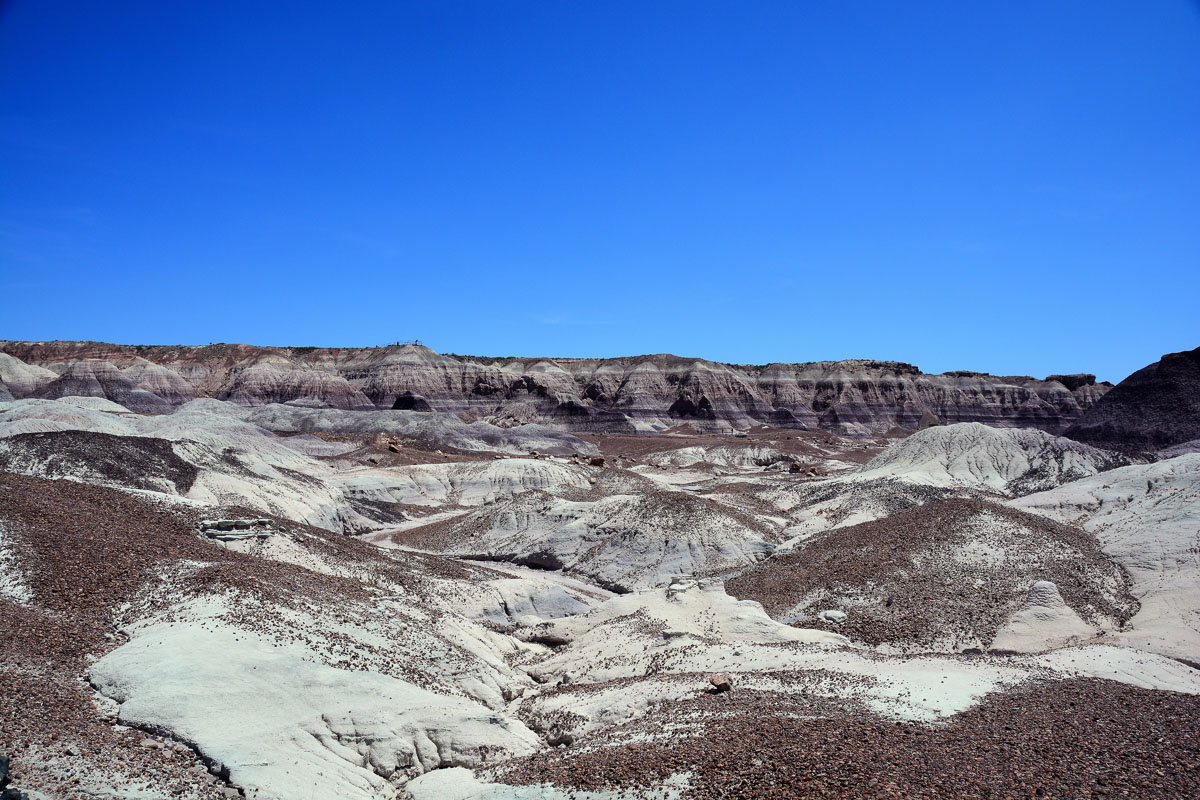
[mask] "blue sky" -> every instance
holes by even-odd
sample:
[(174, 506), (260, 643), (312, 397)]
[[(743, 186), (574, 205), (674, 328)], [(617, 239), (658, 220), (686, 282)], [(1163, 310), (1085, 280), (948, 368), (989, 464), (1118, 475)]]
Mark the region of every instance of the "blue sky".
[(417, 337), (440, 351), (494, 355), (606, 356), (664, 352), (742, 363), (867, 357), (910, 361), (929, 371), (973, 369), (1005, 375), (1089, 370), (1114, 381), (1165, 353), (1200, 346), (1200, 8), (1189, 2), (548, 2), (73, 2), (9, 0), (0, 9), (0, 338), (89, 339), (135, 343), (376, 344)]

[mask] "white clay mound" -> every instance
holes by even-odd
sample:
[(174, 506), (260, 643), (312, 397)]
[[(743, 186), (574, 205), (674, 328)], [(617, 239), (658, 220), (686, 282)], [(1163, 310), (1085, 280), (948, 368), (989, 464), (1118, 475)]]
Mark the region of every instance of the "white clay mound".
[(713, 503), (678, 492), (654, 491), (637, 495), (618, 494), (593, 501), (571, 501), (533, 490), (450, 522), (422, 546), (450, 553), (493, 558), (551, 569), (562, 569), (608, 588), (632, 589), (666, 585), (674, 575), (713, 575), (752, 565), (768, 555), (775, 547), (766, 539), (771, 532), (756, 521)]
[(349, 496), (363, 500), (434, 506), (448, 505), (475, 506), (493, 503), (533, 489), (556, 491), (571, 487), (583, 489), (589, 486), (589, 473), (584, 467), (547, 460), (512, 458), (499, 460), (421, 465), (356, 471), (339, 474), (330, 480)]
[(1049, 581), (1039, 581), (1032, 586), (1023, 606), (1013, 614), (997, 633), (990, 647), (991, 650), (1015, 652), (1040, 652), (1080, 642), (1095, 636), (1096, 629), (1084, 621), (1063, 599), (1056, 585)]
[(1133, 630), (1120, 634), (1121, 639), (1134, 646), (1200, 663), (1200, 514), (1200, 454), (1189, 454), (1152, 464), (1123, 467), (1010, 502), (1015, 507), (1078, 526), (1096, 535), (1105, 554), (1125, 568), (1133, 580), (1132, 592), (1142, 607), (1129, 623)]
[(1116, 454), (1032, 429), (995, 428), (976, 423), (962, 423), (926, 428), (896, 443), (867, 463), (855, 479), (866, 480), (884, 477), (897, 478), (936, 487), (976, 489), (1011, 495), (1018, 495), (1046, 489), (1127, 463), (1128, 459)]
[(439, 695), (394, 678), (367, 671), (348, 671), (315, 663), (244, 630), (194, 622), (147, 626), (134, 639), (94, 664), (89, 677), (104, 694), (121, 703), (119, 720), (124, 724), (169, 731), (221, 766), (249, 798), (291, 800), (301, 788), (320, 797), (375, 800), (394, 797), (398, 785), (423, 772), (448, 767), (477, 767), (489, 761), (533, 752), (540, 742), (521, 722), (500, 716), (475, 702)]
[[(116, 405), (102, 398), (70, 398), (66, 401), (29, 399), (0, 404), (0, 447), (12, 448), (19, 434), (81, 431), (133, 437), (144, 437), (169, 440), (176, 455), (200, 469), (184, 497), (204, 503), (250, 506), (283, 517), (332, 530), (360, 530), (372, 525), (354, 511), (340, 490), (324, 482), (331, 468), (285, 445), (283, 440), (253, 425), (229, 416), (212, 414), (186, 407), (172, 415), (150, 416), (115, 413), (108, 407)], [(39, 469), (36, 464), (25, 473), (49, 477), (72, 477)], [(121, 486), (85, 472), (78, 479), (99, 484)]]
[(755, 467), (760, 468), (791, 460), (775, 448), (758, 445), (748, 445), (743, 447), (723, 446), (694, 446), (668, 451), (650, 454), (642, 459), (644, 463), (659, 467), (687, 467), (704, 463), (728, 467), (750, 468)]

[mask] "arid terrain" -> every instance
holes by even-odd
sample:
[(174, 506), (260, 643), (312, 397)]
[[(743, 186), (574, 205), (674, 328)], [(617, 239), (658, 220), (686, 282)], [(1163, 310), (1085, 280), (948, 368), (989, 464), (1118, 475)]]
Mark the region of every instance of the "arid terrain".
[(1200, 350), (1167, 355), (1113, 387), (1087, 375), (1000, 377), (967, 371), (928, 376), (907, 363), (859, 361), (744, 366), (661, 355), (619, 359), (492, 359), (438, 354), (417, 344), (361, 349), (155, 346), (1, 341), (0, 355), (0, 798), (610, 800), (621, 798), (1198, 798), (1200, 783)]
[(261, 347), (219, 344), (202, 347), (124, 346), (93, 342), (0, 342), (0, 397), (104, 396), (138, 412), (161, 413), (195, 398), (208, 397), (253, 407), (302, 399), (344, 410), (404, 410), (449, 412), (507, 427), (536, 422), (578, 432), (629, 433), (661, 432), (683, 420), (702, 431), (732, 433), (756, 425), (868, 435), (938, 423), (979, 422), (1005, 427), (1031, 427), (1061, 434), (1112, 387), (1091, 375), (995, 376), (965, 370), (930, 376), (909, 363), (860, 360), (795, 364), (733, 365), (667, 355), (604, 359), (492, 358), (440, 354), (416, 343), (372, 348)]

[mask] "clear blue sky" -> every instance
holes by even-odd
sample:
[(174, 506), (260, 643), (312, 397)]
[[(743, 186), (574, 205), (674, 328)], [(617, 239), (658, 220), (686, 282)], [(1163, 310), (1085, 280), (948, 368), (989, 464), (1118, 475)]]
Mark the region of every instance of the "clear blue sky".
[(661, 352), (751, 363), (865, 357), (907, 360), (928, 371), (974, 369), (1001, 374), (1091, 371), (1114, 381), (1165, 353), (1200, 346), (1200, 7), (1185, 0), (1038, 2), (453, 2), (105, 2), (9, 0), (0, 9), (0, 338), (352, 346), (418, 337), (440, 351), (496, 355), (606, 356)]

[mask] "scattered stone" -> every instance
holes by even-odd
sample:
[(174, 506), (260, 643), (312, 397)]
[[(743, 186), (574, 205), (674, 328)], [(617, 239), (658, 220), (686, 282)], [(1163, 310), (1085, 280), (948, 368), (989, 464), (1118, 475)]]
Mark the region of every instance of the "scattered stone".
[(732, 687), (732, 682), (729, 675), (722, 673), (710, 675), (709, 681), (716, 693), (726, 693), (731, 691)]
[(554, 747), (568, 747), (574, 743), (575, 737), (568, 731), (557, 725), (553, 725), (548, 733), (546, 740), (548, 744)]

